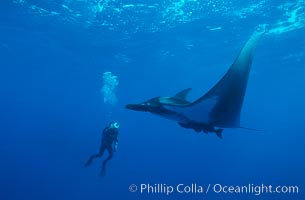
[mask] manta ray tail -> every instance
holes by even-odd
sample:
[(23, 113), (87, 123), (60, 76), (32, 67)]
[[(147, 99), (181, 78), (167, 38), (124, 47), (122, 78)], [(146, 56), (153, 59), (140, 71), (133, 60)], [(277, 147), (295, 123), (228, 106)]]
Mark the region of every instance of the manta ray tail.
[(262, 130), (258, 129), (250, 128), (239, 126), (238, 128), (249, 130), (254, 131), (256, 131), (263, 132), (267, 130)]

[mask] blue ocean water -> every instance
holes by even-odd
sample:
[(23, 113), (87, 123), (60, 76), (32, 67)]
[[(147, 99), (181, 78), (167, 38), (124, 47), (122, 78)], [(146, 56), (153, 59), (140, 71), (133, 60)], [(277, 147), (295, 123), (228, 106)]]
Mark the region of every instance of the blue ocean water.
[[(9, 0), (0, 2), (0, 159), (0, 200), (21, 199), (173, 199), (304, 199), (305, 177), (304, 141), (305, 83), (305, 1), (273, 1), (269, 0), (249, 1), (226, 1), (166, 0), (162, 1), (74, 0)], [(264, 27), (267, 31), (257, 48), (242, 111), (241, 122), (242, 126), (266, 130), (259, 132), (237, 129), (226, 129), (221, 140), (213, 134), (199, 134), (191, 130), (181, 128), (177, 123), (147, 113), (133, 112), (124, 108), (127, 103), (138, 103), (156, 96), (169, 96), (189, 87), (193, 88), (189, 98), (194, 100), (202, 95), (218, 81), (230, 66), (245, 42), (258, 27)], [(99, 177), (102, 159), (95, 160), (90, 168), (82, 167), (90, 155), (98, 152), (102, 131), (110, 120), (118, 120), (121, 124), (118, 151), (109, 163), (106, 177)], [(264, 193), (219, 193), (211, 191), (216, 184), (227, 186), (242, 186), (247, 185), (298, 186), (298, 192)], [(190, 192), (167, 194), (160, 191), (140, 192), (141, 184), (155, 186), (198, 185), (207, 190), (208, 184), (212, 187), (209, 193)], [(105, 103), (103, 95), (103, 73), (109, 71), (117, 77), (119, 82), (115, 94), (118, 101), (111, 105)], [(133, 183), (140, 189), (135, 192), (128, 191)]]

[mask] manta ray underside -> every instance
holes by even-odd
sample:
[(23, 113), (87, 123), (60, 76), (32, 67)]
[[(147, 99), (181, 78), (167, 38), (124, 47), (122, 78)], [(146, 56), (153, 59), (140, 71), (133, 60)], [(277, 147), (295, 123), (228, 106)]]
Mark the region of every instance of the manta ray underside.
[(221, 139), (223, 128), (240, 128), (240, 114), (244, 98), (255, 49), (260, 38), (264, 32), (261, 32), (254, 32), (253, 34), (244, 46), (227, 72), (218, 82), (215, 86), (211, 88), (208, 92), (194, 102), (190, 102), (186, 100), (187, 95), (190, 90), (190, 88), (183, 90), (174, 96), (172, 97), (156, 97), (139, 104), (129, 104), (125, 107), (130, 110), (149, 112), (178, 122), (179, 125), (185, 128), (192, 129), (198, 132), (202, 131), (206, 133), (213, 132)]

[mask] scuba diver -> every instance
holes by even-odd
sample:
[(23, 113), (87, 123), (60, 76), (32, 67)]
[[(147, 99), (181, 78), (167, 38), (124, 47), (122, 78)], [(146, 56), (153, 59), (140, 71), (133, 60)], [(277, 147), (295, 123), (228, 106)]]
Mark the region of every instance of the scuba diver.
[(107, 150), (109, 154), (108, 156), (103, 162), (102, 168), (100, 176), (105, 176), (106, 172), (106, 166), (108, 161), (113, 158), (113, 153), (117, 151), (118, 141), (118, 136), (120, 124), (117, 122), (112, 122), (107, 126), (105, 127), (103, 131), (101, 143), (100, 150), (98, 154), (94, 154), (90, 156), (88, 160), (84, 166), (86, 167), (90, 166), (92, 162), (95, 158), (103, 156), (104, 153), (106, 149)]

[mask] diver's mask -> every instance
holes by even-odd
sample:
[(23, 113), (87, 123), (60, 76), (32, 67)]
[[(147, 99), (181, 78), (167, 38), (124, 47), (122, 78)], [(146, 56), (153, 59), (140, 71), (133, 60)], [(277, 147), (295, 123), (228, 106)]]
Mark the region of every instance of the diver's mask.
[(112, 128), (119, 129), (120, 125), (118, 122), (114, 122), (113, 124), (112, 122), (110, 127)]

